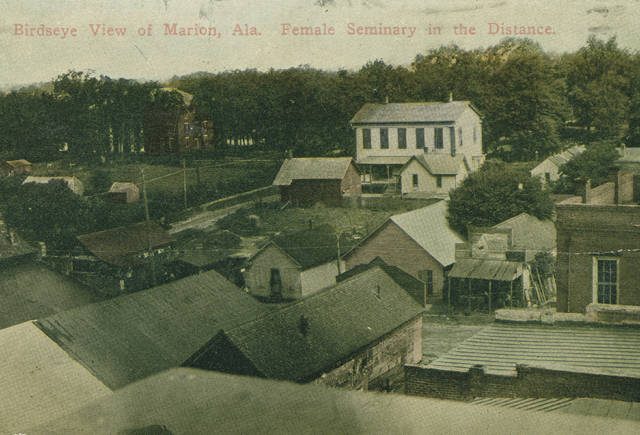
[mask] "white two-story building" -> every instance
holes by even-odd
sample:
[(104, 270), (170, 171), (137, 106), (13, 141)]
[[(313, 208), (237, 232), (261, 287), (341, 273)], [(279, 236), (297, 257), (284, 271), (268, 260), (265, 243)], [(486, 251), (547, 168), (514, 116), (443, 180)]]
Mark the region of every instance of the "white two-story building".
[(356, 161), (363, 173), (365, 182), (383, 180), (389, 183), (396, 183), (401, 169), (412, 157), (432, 153), (440, 153), (455, 157), (462, 154), (471, 172), (477, 169), (484, 163), (482, 143), (482, 121), (478, 110), (468, 101), (451, 101), (447, 102), (385, 103), (378, 104), (367, 103), (358, 111), (350, 122), (356, 133)]

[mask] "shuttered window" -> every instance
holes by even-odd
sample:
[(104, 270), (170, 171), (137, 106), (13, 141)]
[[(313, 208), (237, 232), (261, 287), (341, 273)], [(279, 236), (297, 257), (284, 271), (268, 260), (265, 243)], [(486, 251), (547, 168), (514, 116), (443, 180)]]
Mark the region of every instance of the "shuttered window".
[(380, 131), (380, 145), (382, 149), (388, 149), (389, 147), (389, 140), (388, 129), (386, 128), (381, 128)]
[(444, 146), (443, 128), (435, 128), (434, 131), (434, 147), (437, 149), (442, 149)]
[(398, 148), (401, 149), (406, 149), (407, 147), (407, 143), (406, 128), (399, 128), (397, 129), (398, 141)]
[(366, 149), (371, 149), (371, 130), (367, 128), (363, 128), (365, 129), (362, 129), (363, 139), (363, 148)]
[(415, 133), (416, 131), (416, 148), (421, 149), (425, 148), (425, 132), (424, 128), (416, 128)]

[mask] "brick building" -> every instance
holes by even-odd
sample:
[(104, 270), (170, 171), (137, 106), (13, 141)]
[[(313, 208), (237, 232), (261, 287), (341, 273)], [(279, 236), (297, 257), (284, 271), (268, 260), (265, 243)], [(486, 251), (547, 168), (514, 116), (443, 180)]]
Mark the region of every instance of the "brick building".
[(422, 358), (422, 308), (390, 277), (379, 266), (340, 282), (334, 286), (237, 327), (222, 331), (184, 364), (191, 367), (237, 374), (292, 381), (300, 383), (316, 382), (327, 385), (366, 389), (370, 383), (384, 382), (388, 374), (395, 373), (406, 363), (415, 363)]
[(633, 193), (633, 175), (629, 173), (619, 173), (616, 182), (607, 183), (592, 189), (588, 184), (584, 196), (562, 202), (556, 206), (557, 246), (558, 250), (557, 265), (558, 310), (564, 312), (574, 312), (583, 313), (589, 306), (608, 305), (640, 305), (640, 207), (632, 203)]
[(285, 160), (274, 180), (273, 185), (279, 187), (282, 202), (290, 202), (295, 205), (306, 205), (321, 202), (331, 205), (340, 205), (343, 197), (362, 194), (360, 175), (351, 158), (345, 158), (293, 158)]
[(449, 227), (447, 219), (447, 201), (440, 201), (426, 207), (392, 216), (381, 226), (370, 234), (351, 250), (346, 253), (343, 257), (347, 271), (361, 264), (367, 264), (378, 256), (388, 264), (399, 268), (424, 282), (427, 288), (427, 298), (430, 303), (443, 297), (445, 284), (445, 274), (455, 262), (455, 245), (464, 241), (462, 237)]

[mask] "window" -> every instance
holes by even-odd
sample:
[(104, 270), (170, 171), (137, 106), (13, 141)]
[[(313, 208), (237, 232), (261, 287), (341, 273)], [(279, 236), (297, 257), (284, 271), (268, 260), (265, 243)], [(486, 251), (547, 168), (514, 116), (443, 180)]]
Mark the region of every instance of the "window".
[(436, 185), (438, 188), (442, 188), (442, 175), (437, 175), (436, 178)]
[(551, 174), (549, 172), (545, 172), (544, 177), (545, 177), (545, 181), (546, 183), (550, 183), (551, 181)]
[(433, 293), (433, 271), (431, 270), (421, 270), (418, 275), (419, 279), (425, 283), (427, 292), (427, 295), (432, 295)]
[(380, 145), (382, 149), (388, 149), (389, 147), (389, 142), (388, 129), (386, 128), (381, 128), (380, 131)]
[(425, 132), (424, 128), (416, 128), (415, 133), (416, 131), (416, 148), (421, 149), (425, 148)]
[(417, 189), (419, 184), (418, 174), (412, 174), (412, 185), (414, 189)]
[(475, 125), (473, 128), (473, 141), (475, 145), (477, 142), (477, 128)]
[(443, 147), (444, 142), (443, 133), (443, 129), (441, 128), (435, 128), (434, 131), (434, 147), (437, 149), (442, 149)]
[(458, 129), (457, 135), (458, 133), (458, 142), (459, 146), (462, 146), (463, 144), (463, 138), (462, 129), (460, 126)]
[(397, 129), (398, 139), (398, 148), (401, 149), (406, 149), (407, 147), (407, 143), (406, 128), (399, 128)]
[(618, 298), (618, 275), (617, 271), (618, 267), (618, 259), (614, 258), (594, 258), (594, 267), (596, 268), (594, 280), (594, 302), (602, 304), (617, 304)]
[(365, 129), (362, 129), (363, 139), (363, 148), (366, 149), (371, 149), (371, 130), (367, 128), (363, 128)]
[(281, 279), (280, 270), (276, 268), (272, 268), (270, 271), (270, 283), (269, 281), (270, 289), (270, 295), (272, 299), (277, 300), (282, 299), (282, 283)]

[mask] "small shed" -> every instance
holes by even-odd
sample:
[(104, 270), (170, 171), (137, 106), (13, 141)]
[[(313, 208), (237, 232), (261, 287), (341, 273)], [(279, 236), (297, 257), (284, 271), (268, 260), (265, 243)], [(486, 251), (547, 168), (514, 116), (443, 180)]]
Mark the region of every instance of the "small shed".
[(24, 159), (19, 159), (17, 160), (12, 160), (4, 161), (1, 166), (1, 171), (4, 176), (10, 176), (28, 174), (30, 173), (32, 168), (32, 164), (28, 161)]
[(284, 161), (272, 185), (280, 187), (281, 202), (290, 202), (297, 205), (310, 204), (321, 202), (332, 205), (339, 205), (343, 197), (351, 195), (358, 195), (362, 193), (360, 174), (351, 157), (344, 157), (340, 158), (291, 158)]
[(423, 193), (447, 196), (450, 190), (454, 189), (459, 186), (466, 177), (470, 170), (464, 155), (460, 154), (454, 155), (443, 153), (426, 153), (411, 158), (402, 168), (400, 172), (401, 190), (402, 194)]
[(140, 197), (140, 193), (139, 189), (137, 185), (131, 182), (114, 182), (111, 186), (108, 192), (108, 197), (110, 201), (118, 203), (134, 203), (139, 201)]

